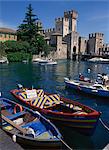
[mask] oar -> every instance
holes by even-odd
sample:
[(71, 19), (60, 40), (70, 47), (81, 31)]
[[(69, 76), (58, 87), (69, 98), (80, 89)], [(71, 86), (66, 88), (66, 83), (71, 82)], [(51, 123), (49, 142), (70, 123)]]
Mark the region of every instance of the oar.
[(28, 133), (27, 132), (26, 130), (21, 127), (17, 125), (12, 121), (3, 115), (1, 116), (3, 120), (4, 120), (17, 129), (24, 134)]
[[(50, 120), (47, 119), (43, 116), (37, 111), (35, 111), (35, 113), (42, 117), (42, 118), (51, 124), (52, 126), (57, 132), (59, 134), (58, 130), (56, 128), (50, 121)], [(70, 146), (62, 139), (58, 136), (56, 136), (66, 147), (70, 150), (72, 150), (72, 148), (70, 148)]]

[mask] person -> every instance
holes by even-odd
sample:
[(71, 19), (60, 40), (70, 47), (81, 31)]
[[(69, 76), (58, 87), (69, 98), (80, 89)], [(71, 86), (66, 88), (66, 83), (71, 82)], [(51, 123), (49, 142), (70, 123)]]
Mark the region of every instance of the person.
[(79, 79), (80, 81), (84, 81), (84, 77), (80, 72), (79, 74)]
[(96, 82), (99, 84), (103, 84), (103, 75), (99, 73), (98, 72)]
[(107, 86), (106, 85), (107, 80), (108, 82), (108, 76), (106, 74), (102, 74), (103, 78), (103, 85)]

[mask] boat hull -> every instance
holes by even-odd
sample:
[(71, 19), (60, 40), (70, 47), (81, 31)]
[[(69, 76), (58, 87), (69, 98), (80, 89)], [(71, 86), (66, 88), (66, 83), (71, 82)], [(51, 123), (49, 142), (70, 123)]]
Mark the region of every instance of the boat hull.
[(94, 132), (98, 122), (99, 118), (99, 115), (98, 117), (96, 116), (84, 117), (86, 116), (73, 116), (75, 117), (71, 116), (67, 116), (60, 114), (62, 115), (58, 115), (49, 113), (46, 114), (42, 112), (44, 116), (45, 116), (51, 120), (54, 122), (52, 123), (58, 124), (56, 125), (60, 124), (66, 127), (69, 127), (74, 129), (86, 135), (92, 135)]
[[(25, 104), (29, 107), (34, 110), (37, 110), (38, 111), (49, 119), (53, 121), (53, 122), (57, 124), (61, 124), (65, 127), (70, 127), (77, 130), (78, 131), (86, 135), (91, 135), (93, 134), (99, 119), (101, 113), (96, 111), (89, 107), (78, 102), (62, 97), (61, 96), (61, 101), (65, 102), (63, 103), (68, 103), (76, 106), (77, 105), (85, 109), (89, 112), (92, 112), (88, 114), (78, 114), (68, 113), (64, 113), (61, 111), (53, 111), (49, 109), (42, 109), (33, 105), (32, 105), (26, 101), (25, 101), (20, 97), (16, 94), (19, 91), (16, 89), (14, 90), (12, 90), (11, 93), (24, 104)], [(64, 108), (69, 110), (69, 108), (65, 108), (67, 107)], [(48, 93), (44, 93), (47, 95), (47, 94), (49, 95)], [(61, 106), (59, 105), (58, 105), (59, 107)]]
[[(60, 149), (62, 147), (62, 143), (59, 141), (48, 141), (44, 140), (46, 141), (42, 140), (44, 141), (41, 140), (37, 141), (39, 140), (35, 141), (37, 140), (33, 140), (29, 138), (25, 138), (22, 136), (16, 135), (16, 142), (22, 146), (24, 148), (39, 149), (45, 149), (43, 148), (52, 149), (50, 148), (55, 149)], [(4, 130), (13, 140), (13, 136), (14, 134), (9, 131), (5, 130)]]
[(99, 90), (93, 89), (89, 87), (84, 87), (80, 85), (78, 85), (72, 82), (72, 83), (65, 81), (66, 86), (68, 87), (79, 91), (82, 92), (93, 95), (101, 97), (104, 97), (109, 98), (109, 91), (100, 90), (99, 88)]

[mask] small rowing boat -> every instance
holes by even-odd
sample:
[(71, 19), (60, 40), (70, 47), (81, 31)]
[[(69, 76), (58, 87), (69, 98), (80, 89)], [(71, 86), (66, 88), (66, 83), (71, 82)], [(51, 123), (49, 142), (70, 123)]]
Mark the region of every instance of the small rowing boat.
[(4, 98), (0, 98), (1, 113), (2, 125), (2, 129), (11, 136), (14, 141), (20, 144), (24, 147), (29, 147), (37, 149), (44, 148), (51, 148), (49, 149), (58, 148), (58, 149), (62, 147), (61, 141), (62, 137), (60, 133), (56, 127), (48, 120), (38, 112), (35, 112), (29, 109), (30, 108), (23, 107), (20, 105), (8, 99)]

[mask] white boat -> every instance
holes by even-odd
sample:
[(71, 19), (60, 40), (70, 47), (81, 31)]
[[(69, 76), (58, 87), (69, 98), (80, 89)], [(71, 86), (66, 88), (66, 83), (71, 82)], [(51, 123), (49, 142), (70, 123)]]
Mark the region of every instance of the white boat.
[(67, 87), (77, 90), (81, 92), (88, 93), (86, 94), (91, 94), (96, 96), (105, 97), (109, 98), (109, 85), (105, 86), (101, 84), (95, 83), (90, 83), (82, 81), (77, 80), (73, 80), (66, 78), (64, 78), (64, 81)]
[(39, 58), (36, 58), (31, 61), (36, 62), (43, 62), (47, 61), (47, 60)]
[(57, 62), (55, 61), (49, 61), (46, 63), (41, 63), (41, 65), (57, 65)]
[(101, 63), (99, 62), (105, 63), (109, 63), (109, 59), (100, 58), (96, 57), (90, 59), (87, 61), (92, 62), (98, 62)]
[(7, 63), (8, 64), (9, 63), (7, 58), (6, 57), (2, 57), (1, 59), (0, 57), (0, 64)]
[(42, 65), (56, 65), (57, 63), (57, 62), (51, 59), (47, 59), (49, 60), (43, 60), (38, 62)]

